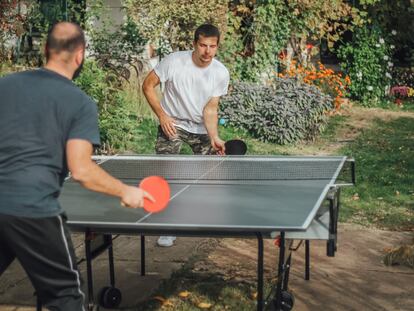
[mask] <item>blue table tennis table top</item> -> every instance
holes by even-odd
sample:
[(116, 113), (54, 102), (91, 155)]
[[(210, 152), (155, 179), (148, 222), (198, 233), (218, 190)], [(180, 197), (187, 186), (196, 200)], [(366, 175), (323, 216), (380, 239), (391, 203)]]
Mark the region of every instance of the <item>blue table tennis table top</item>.
[(94, 230), (116, 232), (195, 232), (255, 232), (268, 233), (276, 231), (305, 231), (317, 214), (330, 189), (334, 187), (347, 159), (342, 156), (325, 156), (321, 157), (309, 156), (196, 156), (138, 155), (132, 156), (94, 157), (98, 164), (111, 174), (129, 184), (136, 185), (146, 176), (155, 175), (163, 176), (169, 182), (171, 189), (171, 197), (168, 207), (160, 213), (148, 213), (142, 209), (132, 209), (121, 207), (119, 199), (87, 190), (69, 178), (65, 183), (60, 196), (60, 202), (68, 217), (68, 223), (74, 231)]

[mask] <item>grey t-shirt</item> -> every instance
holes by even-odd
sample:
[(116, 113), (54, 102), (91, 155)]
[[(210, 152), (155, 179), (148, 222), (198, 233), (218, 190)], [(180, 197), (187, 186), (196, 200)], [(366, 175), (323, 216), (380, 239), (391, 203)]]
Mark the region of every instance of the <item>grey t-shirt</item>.
[(68, 172), (65, 153), (65, 146), (69, 139), (84, 139), (95, 145), (100, 145), (96, 103), (68, 79), (52, 71), (44, 69), (35, 70), (12, 74), (0, 79), (0, 213), (18, 216), (37, 218), (55, 216), (62, 212), (61, 208), (57, 199), (63, 182)]

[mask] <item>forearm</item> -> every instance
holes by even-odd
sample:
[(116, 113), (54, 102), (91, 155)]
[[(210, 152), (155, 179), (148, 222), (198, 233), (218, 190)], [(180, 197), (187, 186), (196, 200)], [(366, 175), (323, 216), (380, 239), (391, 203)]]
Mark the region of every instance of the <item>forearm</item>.
[(143, 207), (144, 202), (144, 198), (154, 201), (153, 197), (139, 187), (129, 186), (118, 179), (113, 177), (94, 162), (92, 161), (91, 157), (93, 149), (92, 145), (89, 141), (81, 139), (69, 139), (66, 145), (66, 155), (68, 167), (72, 175), (72, 179), (78, 182), (84, 187), (90, 190), (121, 198), (121, 204), (126, 207), (135, 208)]
[(153, 69), (148, 75), (144, 81), (142, 87), (143, 92), (151, 108), (157, 116), (159, 118), (164, 117), (165, 113), (161, 106), (160, 101), (156, 92), (155, 89), (160, 83), (160, 81), (158, 77), (155, 73)]
[(115, 196), (121, 198), (125, 189), (126, 185), (119, 180), (113, 177), (100, 167), (91, 160), (89, 163), (85, 163), (82, 167), (77, 169), (76, 172), (72, 172), (72, 178), (86, 188), (93, 191), (104, 193), (108, 195)]
[(204, 124), (210, 138), (218, 138), (218, 130), (217, 126), (218, 122), (218, 117), (217, 108), (213, 107), (206, 106), (206, 107), (203, 112)]
[(160, 118), (165, 115), (165, 113), (161, 106), (160, 101), (156, 93), (154, 88), (150, 87), (145, 87), (144, 85), (143, 90), (144, 96), (145, 96), (151, 108), (158, 118)]
[(87, 189), (103, 193), (114, 196), (121, 197), (127, 186), (119, 180), (111, 176), (94, 162), (92, 161), (91, 157), (93, 150), (92, 145), (87, 141), (79, 139), (72, 139), (67, 142), (66, 152), (67, 154), (67, 161), (68, 167), (71, 173), (71, 178), (79, 183)]

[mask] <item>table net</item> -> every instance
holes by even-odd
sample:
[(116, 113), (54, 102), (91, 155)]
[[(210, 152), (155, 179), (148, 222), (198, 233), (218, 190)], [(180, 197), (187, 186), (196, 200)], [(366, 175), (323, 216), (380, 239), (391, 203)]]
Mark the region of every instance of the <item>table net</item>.
[(297, 180), (331, 180), (335, 183), (338, 179), (349, 180), (345, 157), (288, 157), (262, 156), (222, 157), (216, 156), (172, 156), (158, 155), (156, 156), (127, 156), (105, 157), (95, 157), (95, 161), (104, 169), (117, 178), (124, 180), (135, 180), (154, 175), (162, 176), (170, 181), (182, 181), (195, 180), (203, 182), (211, 181), (217, 183), (229, 181), (247, 182), (252, 181)]

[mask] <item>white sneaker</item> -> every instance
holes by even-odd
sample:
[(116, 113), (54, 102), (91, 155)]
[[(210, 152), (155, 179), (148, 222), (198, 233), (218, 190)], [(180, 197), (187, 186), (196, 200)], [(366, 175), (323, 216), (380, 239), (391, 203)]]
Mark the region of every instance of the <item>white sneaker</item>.
[(160, 236), (158, 240), (157, 239), (157, 244), (160, 246), (165, 247), (169, 247), (173, 246), (174, 242), (176, 239), (176, 237), (172, 236)]

